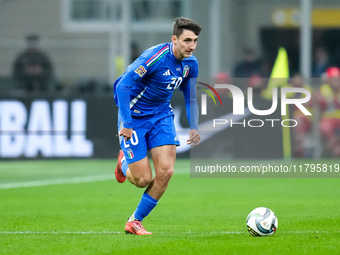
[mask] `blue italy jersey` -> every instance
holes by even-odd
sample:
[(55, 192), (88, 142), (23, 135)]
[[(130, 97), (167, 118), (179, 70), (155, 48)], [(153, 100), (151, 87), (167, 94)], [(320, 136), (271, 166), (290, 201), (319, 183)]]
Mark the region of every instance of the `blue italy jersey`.
[[(123, 126), (126, 128), (132, 128), (132, 117), (137, 116), (145, 116), (167, 111), (172, 115), (170, 100), (175, 89), (180, 88), (184, 94), (186, 109), (191, 128), (197, 129), (198, 109), (196, 99), (196, 81), (198, 74), (198, 61), (193, 55), (181, 61), (174, 56), (172, 47), (173, 43), (165, 43), (150, 48), (143, 52), (141, 56), (129, 66), (124, 74), (118, 78), (114, 85), (114, 95), (116, 103), (119, 108), (119, 112), (122, 116)], [(190, 107), (195, 107), (194, 117), (190, 122)]]

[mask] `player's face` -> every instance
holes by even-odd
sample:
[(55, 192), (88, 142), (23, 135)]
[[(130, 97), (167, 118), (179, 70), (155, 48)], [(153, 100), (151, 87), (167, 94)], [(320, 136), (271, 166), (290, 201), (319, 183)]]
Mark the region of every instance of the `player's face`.
[(172, 37), (173, 46), (173, 50), (174, 54), (177, 59), (182, 60), (191, 56), (197, 45), (198, 36), (193, 32), (189, 30), (183, 30), (182, 34), (178, 37), (174, 35)]

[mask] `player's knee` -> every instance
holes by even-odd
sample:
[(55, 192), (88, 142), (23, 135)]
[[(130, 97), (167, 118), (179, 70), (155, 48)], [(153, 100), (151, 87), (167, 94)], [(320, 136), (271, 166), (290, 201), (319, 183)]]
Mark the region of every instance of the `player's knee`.
[(140, 188), (144, 188), (148, 186), (152, 180), (152, 179), (147, 177), (145, 178), (140, 178), (136, 180), (136, 186)]
[(157, 179), (161, 182), (166, 183), (168, 183), (174, 172), (174, 170), (172, 166), (171, 168), (164, 170), (158, 172), (158, 175), (156, 175)]
[(169, 179), (171, 178), (174, 173), (174, 169), (172, 168), (170, 168), (170, 169), (166, 171), (166, 174)]

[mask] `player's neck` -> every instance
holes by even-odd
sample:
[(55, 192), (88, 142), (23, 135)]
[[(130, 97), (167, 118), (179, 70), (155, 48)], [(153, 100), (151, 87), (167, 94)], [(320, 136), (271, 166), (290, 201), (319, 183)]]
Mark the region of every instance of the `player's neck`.
[(176, 48), (174, 44), (172, 48), (173, 54), (177, 60), (181, 61), (185, 59), (185, 57), (179, 53), (179, 52)]

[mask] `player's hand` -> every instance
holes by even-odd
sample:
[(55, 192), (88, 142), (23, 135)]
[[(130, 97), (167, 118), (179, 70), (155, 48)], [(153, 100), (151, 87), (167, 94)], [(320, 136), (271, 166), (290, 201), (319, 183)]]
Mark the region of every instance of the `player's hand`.
[(194, 129), (191, 129), (189, 133), (189, 139), (187, 140), (187, 144), (190, 145), (198, 145), (200, 141), (201, 138), (199, 134), (198, 130)]
[(133, 134), (133, 129), (127, 128), (122, 127), (122, 128), (119, 132), (119, 136), (123, 136), (125, 141), (126, 141), (130, 140)]

